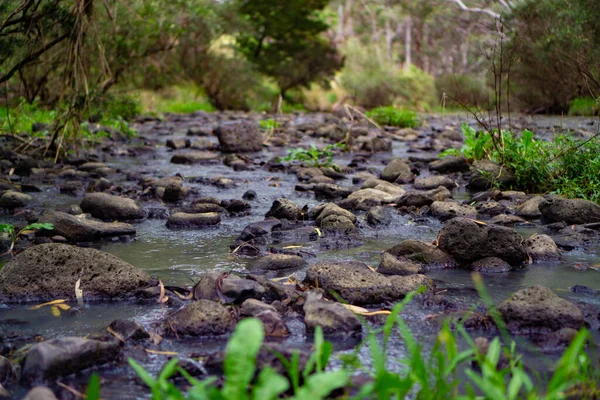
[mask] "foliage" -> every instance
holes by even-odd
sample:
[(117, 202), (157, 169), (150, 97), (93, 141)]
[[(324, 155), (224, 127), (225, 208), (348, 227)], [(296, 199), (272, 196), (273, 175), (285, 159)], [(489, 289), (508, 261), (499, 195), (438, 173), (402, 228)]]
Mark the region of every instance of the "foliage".
[(487, 132), (477, 132), (474, 128), (470, 127), (467, 123), (463, 122), (462, 125), (462, 131), (464, 138), (464, 143), (460, 149), (451, 148), (444, 151), (440, 154), (440, 157), (444, 157), (448, 155), (463, 156), (469, 161), (479, 160), (487, 157), (489, 154), (493, 145), (491, 135)]
[(446, 74), (436, 77), (435, 82), (437, 93), (437, 97), (441, 102), (444, 95), (445, 97), (445, 107), (449, 108), (477, 106), (478, 107), (488, 107), (492, 94), (484, 79), (470, 75)]
[(591, 116), (600, 115), (600, 96), (597, 100), (592, 97), (578, 97), (569, 102), (569, 110), (568, 114), (571, 116)]
[(419, 121), (415, 112), (404, 109), (398, 109), (392, 106), (386, 106), (384, 107), (378, 107), (371, 110), (366, 113), (366, 116), (376, 122), (377, 124), (387, 126), (394, 126), (402, 128), (414, 128), (419, 125)]
[(260, 129), (267, 131), (272, 131), (275, 129), (279, 128), (283, 125), (271, 118), (268, 119), (259, 121), (259, 125)]
[(29, 104), (25, 99), (21, 99), (15, 106), (9, 107), (0, 107), (0, 130), (4, 132), (13, 132), (17, 134), (25, 132), (35, 136), (46, 135), (49, 131), (45, 129), (37, 132), (33, 132), (33, 124), (40, 123), (48, 125), (54, 122), (56, 118), (56, 111), (40, 108), (37, 101)]
[(40, 230), (54, 230), (54, 225), (50, 223), (34, 223), (26, 226), (22, 229), (16, 232), (15, 226), (11, 224), (0, 224), (0, 233), (7, 233), (11, 241), (11, 244), (9, 248), (4, 254), (11, 254), (15, 244), (19, 239), (21, 235), (29, 233), (33, 231)]
[(281, 159), (283, 161), (296, 161), (305, 163), (312, 167), (337, 167), (333, 162), (333, 149), (345, 149), (347, 145), (341, 143), (327, 145), (324, 149), (318, 149), (316, 146), (312, 145), (307, 149), (303, 149), (301, 148), (289, 150), (287, 156)]

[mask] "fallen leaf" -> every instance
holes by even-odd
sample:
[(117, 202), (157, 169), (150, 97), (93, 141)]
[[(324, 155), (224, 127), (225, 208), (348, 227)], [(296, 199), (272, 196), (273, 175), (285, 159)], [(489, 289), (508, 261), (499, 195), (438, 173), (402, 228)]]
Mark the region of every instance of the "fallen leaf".
[(56, 306), (52, 306), (51, 309), (52, 315), (56, 317), (59, 317), (61, 314), (60, 309)]
[(164, 296), (161, 300), (161, 301), (162, 304), (166, 303), (169, 299), (169, 297), (168, 296)]
[(355, 313), (362, 313), (369, 312), (368, 310), (362, 307), (352, 305), (343, 303), (339, 303), (341, 304), (346, 308), (351, 311)]
[(290, 249), (301, 248), (304, 246), (298, 245), (292, 245), (288, 246), (282, 247), (282, 249)]
[(62, 310), (65, 311), (69, 310), (70, 309), (72, 308), (68, 305), (63, 303), (59, 304), (58, 304), (54, 307), (57, 307)]
[(376, 272), (376, 270), (372, 267), (367, 265), (367, 266), (372, 272)]
[(377, 310), (379, 311), (375, 311), (363, 313), (358, 313), (361, 315), (366, 316), (383, 315), (387, 315), (391, 314), (391, 311), (387, 310)]
[(80, 289), (81, 282), (81, 278), (79, 278), (76, 283), (75, 286), (75, 293), (78, 304), (83, 305), (83, 292), (81, 288)]
[(322, 233), (320, 229), (319, 228), (315, 228), (316, 231), (319, 237), (323, 236), (322, 235)]
[(10, 168), (8, 175), (9, 177), (13, 175), (15, 171), (15, 170), (14, 166), (13, 168)]
[(158, 302), (160, 303), (164, 303), (165, 291), (164, 285), (163, 285), (162, 281), (159, 280), (160, 293), (159, 296)]
[(180, 353), (169, 351), (163, 351), (148, 349), (143, 349), (148, 353), (152, 354), (165, 355), (172, 356), (176, 356)]
[(191, 290), (190, 293), (186, 296), (185, 296), (174, 290), (173, 291), (179, 298), (184, 300), (188, 300), (192, 299), (193, 295), (193, 293)]
[(163, 338), (162, 337), (162, 336), (156, 333), (149, 332), (149, 334), (151, 338), (154, 345), (156, 345), (160, 344)]
[(30, 307), (30, 310), (36, 310), (41, 308), (42, 307), (50, 305), (54, 305), (64, 303), (67, 301), (63, 299), (57, 299), (59, 300), (55, 300), (45, 303), (44, 303)]
[(117, 338), (117, 339), (123, 343), (125, 343), (125, 341), (123, 337), (112, 329), (113, 328), (107, 327), (106, 330), (111, 334)]

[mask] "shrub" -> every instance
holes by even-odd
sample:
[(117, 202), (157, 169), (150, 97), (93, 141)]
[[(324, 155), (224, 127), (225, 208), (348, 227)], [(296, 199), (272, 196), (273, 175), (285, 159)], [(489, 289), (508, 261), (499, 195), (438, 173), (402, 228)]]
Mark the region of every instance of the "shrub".
[(385, 107), (378, 107), (371, 110), (366, 113), (366, 116), (370, 118), (378, 124), (385, 126), (393, 126), (403, 128), (414, 128), (419, 125), (419, 121), (415, 112), (404, 109), (398, 109), (392, 106), (387, 106)]
[(592, 97), (579, 97), (572, 100), (569, 104), (569, 110), (568, 114), (571, 116), (594, 116), (600, 114), (600, 99), (595, 99)]
[(437, 98), (441, 99), (445, 94), (447, 99), (446, 102), (446, 107), (467, 106), (487, 107), (493, 94), (490, 89), (486, 86), (485, 80), (479, 78), (475, 76), (465, 75), (446, 74), (440, 76), (435, 79), (435, 83), (437, 94)]

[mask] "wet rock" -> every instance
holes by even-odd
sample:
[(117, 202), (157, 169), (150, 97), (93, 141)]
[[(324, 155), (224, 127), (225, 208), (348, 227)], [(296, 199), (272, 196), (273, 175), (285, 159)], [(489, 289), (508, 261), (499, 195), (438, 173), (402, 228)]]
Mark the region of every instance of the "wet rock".
[(79, 165), (78, 170), (88, 172), (96, 172), (99, 170), (105, 170), (109, 168), (105, 163), (101, 162), (86, 162), (86, 163)]
[(356, 228), (353, 222), (348, 218), (344, 216), (332, 214), (326, 217), (321, 220), (320, 226), (323, 232), (327, 234), (344, 235), (349, 235), (356, 232)]
[(57, 399), (53, 392), (48, 387), (42, 386), (37, 386), (28, 391), (23, 400), (57, 400)]
[(9, 190), (4, 192), (0, 198), (0, 208), (3, 208), (12, 210), (12, 209), (24, 207), (32, 203), (34, 199), (31, 196), (24, 193), (18, 192), (11, 190)]
[[(483, 202), (478, 202), (475, 206), (479, 214), (493, 216), (495, 216), (506, 213), (507, 209), (505, 206), (495, 201), (487, 201)], [(496, 222), (491, 222), (494, 223)]]
[(523, 238), (513, 229), (506, 227), (494, 225), (483, 225), (467, 218), (455, 218), (446, 222), (438, 237), (439, 248), (448, 254), (459, 263), (467, 264), (485, 257), (498, 257), (512, 265), (522, 264), (526, 259), (526, 250), (523, 244)]
[(256, 281), (248, 279), (244, 279), (236, 275), (228, 274), (222, 281), (221, 286), (221, 290), (223, 294), (231, 299), (236, 303), (240, 303), (249, 298), (254, 298), (261, 299), (266, 293), (266, 289)]
[(193, 214), (212, 213), (225, 213), (228, 211), (221, 206), (217, 204), (211, 203), (196, 203), (184, 208), (184, 212)]
[(360, 189), (349, 196), (342, 203), (352, 209), (363, 210), (367, 210), (374, 206), (393, 203), (398, 199), (398, 196), (391, 195), (380, 190), (372, 189)]
[(383, 170), (381, 174), (381, 179), (389, 182), (408, 183), (414, 179), (414, 175), (411, 170), (409, 166), (405, 161), (398, 159), (392, 159), (386, 166)]
[(53, 223), (54, 229), (50, 231), (41, 231), (37, 234), (48, 234), (54, 236), (61, 236), (70, 242), (83, 242), (118, 236), (135, 235), (137, 230), (130, 224), (117, 222), (107, 223), (95, 220), (83, 215), (72, 215), (58, 211), (52, 211), (50, 210), (41, 215), (37, 222), (42, 223)]
[(232, 214), (244, 213), (251, 209), (251, 205), (247, 202), (243, 200), (235, 199), (231, 199), (227, 200), (221, 200), (221, 206), (225, 208), (229, 212)]
[(168, 219), (166, 223), (167, 228), (172, 229), (192, 229), (203, 228), (218, 225), (221, 220), (219, 214), (215, 212), (199, 213), (193, 213), (195, 214), (179, 212), (171, 215)]
[(394, 290), (390, 281), (383, 275), (373, 271), (363, 262), (323, 262), (312, 265), (306, 272), (306, 280), (309, 284), (323, 289), (327, 292), (333, 290), (342, 298), (352, 304), (362, 305), (365, 304), (377, 304), (388, 300), (394, 298)]
[(392, 152), (392, 142), (389, 138), (374, 137), (365, 141), (362, 145), (361, 150), (374, 153), (383, 152)]
[(440, 175), (436, 175), (423, 178), (416, 178), (414, 184), (414, 188), (420, 190), (430, 190), (435, 189), (441, 186), (445, 187), (448, 189), (454, 189), (458, 186), (456, 182), (450, 178), (446, 176)]
[(558, 296), (548, 288), (541, 286), (534, 286), (520, 290), (515, 293), (507, 300), (498, 306), (498, 310), (506, 323), (509, 330), (514, 333), (524, 333), (544, 331), (557, 331), (564, 328), (580, 329), (584, 323), (584, 317), (582, 311), (574, 304), (567, 300), (563, 299)]
[(257, 195), (256, 191), (252, 190), (248, 190), (242, 195), (242, 199), (249, 201), (255, 200), (257, 197)]
[(380, 179), (369, 179), (363, 183), (361, 189), (373, 189), (377, 190), (382, 191), (391, 195), (399, 196), (404, 194), (406, 192), (403, 187), (394, 184)]
[(254, 317), (259, 319), (262, 321), (264, 330), (266, 336), (284, 337), (289, 335), (289, 330), (286, 325), (282, 320), (275, 307), (254, 299), (248, 299), (242, 304), (241, 308), (240, 315), (250, 317)]
[(491, 224), (504, 225), (508, 226), (512, 225), (523, 224), (527, 224), (527, 221), (520, 217), (515, 215), (501, 214), (494, 216), (490, 221)]
[(150, 336), (145, 330), (142, 326), (134, 321), (128, 320), (117, 319), (112, 322), (108, 327), (115, 332), (120, 335), (120, 337), (126, 341), (131, 339), (132, 340), (143, 340), (149, 338)]
[[(324, 176), (323, 171), (318, 168), (300, 168), (296, 171), (296, 175), (299, 180), (302, 181), (310, 181), (314, 178)], [(329, 178), (325, 177), (327, 178), (325, 183), (332, 183), (335, 181), (331, 178)]]
[(232, 123), (234, 124), (221, 125), (214, 131), (219, 140), (221, 151), (229, 153), (258, 152), (262, 149), (264, 139), (262, 134), (257, 125), (253, 123)]
[(182, 149), (188, 146), (189, 142), (184, 138), (177, 138), (173, 139), (168, 139), (166, 142), (166, 146), (171, 149), (175, 150)]
[(78, 181), (69, 181), (62, 184), (59, 187), (60, 193), (75, 196), (83, 195), (84, 191), (85, 193), (85, 188), (82, 182)]
[(351, 212), (347, 210), (340, 207), (333, 203), (328, 203), (317, 213), (316, 220), (317, 224), (320, 226), (325, 218), (333, 215), (342, 216), (348, 219), (353, 223), (357, 222), (356, 221), (356, 216)]
[(223, 273), (215, 271), (211, 271), (204, 274), (192, 288), (193, 298), (194, 300), (198, 300), (202, 299), (206, 300), (219, 301), (220, 299), (218, 288), (221, 284), (222, 280), (227, 276), (227, 273)]
[(197, 138), (189, 143), (189, 147), (196, 150), (212, 150), (217, 148), (216, 144), (211, 141), (210, 139), (206, 138)]
[(212, 177), (209, 182), (213, 185), (219, 187), (219, 188), (228, 189), (235, 187), (235, 184), (233, 180), (229, 178), (223, 177)]
[(273, 306), (265, 303), (259, 300), (250, 298), (244, 301), (241, 306), (240, 313), (241, 316), (253, 317), (261, 313), (266, 311), (270, 311), (277, 312), (276, 308)]
[(135, 290), (150, 284), (151, 278), (146, 272), (125, 262), (113, 255), (89, 248), (83, 248), (57, 243), (50, 243), (36, 246), (23, 251), (5, 265), (0, 272), (0, 297), (6, 301), (48, 301), (56, 299), (75, 299), (75, 282), (80, 279), (80, 288), (85, 299), (118, 299)]
[(418, 208), (431, 205), (434, 201), (433, 198), (424, 192), (414, 191), (408, 191), (401, 196), (396, 203), (398, 207), (418, 207)]
[(425, 286), (426, 290), (432, 290), (436, 287), (432, 279), (422, 274), (414, 274), (412, 275), (403, 276), (399, 275), (391, 276), (389, 279), (392, 284), (393, 288), (393, 292), (396, 299), (405, 297), (409, 293), (415, 291), (421, 287), (421, 286)]
[(198, 336), (208, 336), (219, 335), (231, 332), (236, 324), (236, 320), (227, 308), (216, 302), (208, 300), (199, 300), (179, 309), (167, 316), (161, 324), (165, 334), (168, 336), (179, 336), (183, 335)]
[(434, 201), (430, 206), (431, 214), (440, 220), (445, 221), (457, 217), (461, 217), (465, 218), (476, 219), (478, 214), (476, 209), (469, 205), (465, 205), (450, 201)]
[(297, 269), (302, 268), (305, 264), (305, 260), (301, 257), (296, 255), (278, 254), (269, 254), (262, 257), (253, 262), (250, 266), (250, 269), (255, 270), (276, 271), (280, 270), (293, 269)]
[(509, 187), (517, 182), (514, 174), (506, 168), (503, 168), (497, 164), (489, 160), (476, 160), (471, 167), (471, 178), (469, 182), (468, 187), (472, 189), (485, 189), (491, 187), (495, 184), (498, 184), (503, 187)]
[(532, 219), (541, 218), (542, 214), (539, 208), (540, 204), (545, 201), (545, 198), (541, 196), (536, 196), (524, 202), (522, 205), (517, 208), (517, 215), (524, 218), (528, 219)]
[(84, 212), (89, 213), (94, 217), (99, 219), (112, 221), (117, 220), (132, 220), (145, 218), (145, 212), (134, 200), (105, 193), (92, 193), (85, 196), (81, 203), (81, 208)]
[(101, 365), (116, 360), (120, 352), (120, 346), (117, 340), (106, 342), (76, 337), (64, 337), (38, 343), (31, 347), (25, 359), (21, 378), (30, 383), (39, 383), (52, 380), (78, 372), (94, 366)]
[(12, 364), (6, 357), (0, 356), (0, 383), (4, 388), (15, 381), (16, 381), (17, 375), (15, 369)]
[(348, 196), (353, 193), (353, 189), (344, 187), (334, 184), (323, 183), (319, 183), (314, 185), (313, 189), (317, 198), (331, 199), (344, 198)]
[(549, 236), (544, 234), (536, 234), (525, 240), (525, 245), (528, 254), (534, 262), (560, 261), (560, 251), (553, 239)]
[(295, 203), (288, 199), (284, 198), (279, 198), (273, 202), (270, 210), (266, 213), (265, 218), (286, 219), (290, 221), (297, 221), (298, 219), (302, 219), (303, 215), (302, 211)]
[(539, 204), (539, 209), (542, 215), (542, 219), (547, 223), (561, 222), (562, 221), (568, 224), (583, 224), (587, 223), (600, 222), (600, 206), (591, 201), (579, 199), (568, 199), (557, 197), (552, 197), (547, 199)]
[(184, 199), (189, 190), (183, 187), (182, 181), (176, 181), (170, 183), (165, 187), (164, 192), (162, 196), (162, 199), (167, 202), (176, 202)]
[(435, 161), (434, 161), (429, 164), (429, 170), (437, 172), (443, 174), (455, 172), (464, 172), (469, 170), (469, 165), (465, 157), (459, 156), (447, 156)]
[(501, 273), (510, 271), (511, 269), (510, 265), (505, 261), (499, 258), (495, 257), (486, 257), (472, 263), (471, 268), (475, 271), (483, 273)]
[(306, 293), (306, 299), (303, 308), (305, 314), (304, 319), (306, 326), (307, 332), (313, 332), (317, 326), (321, 327), (325, 335), (330, 336), (343, 336), (360, 335), (362, 331), (362, 324), (356, 315), (341, 304), (336, 302), (322, 300), (320, 293), (310, 291)]
[(192, 151), (194, 152), (189, 152), (177, 154), (173, 155), (170, 161), (171, 163), (176, 164), (192, 165), (195, 164), (205, 164), (214, 162), (218, 159), (218, 155), (216, 153), (208, 151)]
[(250, 244), (254, 246), (261, 245), (266, 245), (269, 241), (269, 237), (275, 228), (282, 228), (282, 223), (277, 219), (267, 219), (269, 220), (255, 222), (246, 226), (242, 232), (230, 247), (231, 250), (239, 249), (246, 244)]
[(405, 240), (385, 252), (393, 256), (398, 260), (405, 263), (410, 262), (418, 264), (423, 268), (428, 269), (446, 268), (453, 267), (454, 263), (450, 256), (440, 249), (429, 243), (418, 240)]
[(386, 226), (390, 225), (398, 214), (394, 208), (390, 206), (374, 206), (369, 209), (365, 216), (367, 223), (372, 226)]
[(385, 275), (399, 275), (404, 276), (416, 274), (422, 273), (423, 269), (420, 263), (412, 261), (408, 258), (404, 258), (400, 259), (385, 251), (382, 255), (381, 261), (376, 271)]

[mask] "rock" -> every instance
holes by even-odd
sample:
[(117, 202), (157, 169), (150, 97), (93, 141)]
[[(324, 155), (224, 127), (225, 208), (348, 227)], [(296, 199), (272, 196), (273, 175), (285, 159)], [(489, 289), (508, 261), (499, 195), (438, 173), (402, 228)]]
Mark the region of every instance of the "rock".
[(305, 264), (305, 260), (301, 257), (296, 255), (278, 254), (269, 254), (258, 259), (249, 266), (250, 269), (255, 270), (259, 270), (274, 271), (290, 269), (297, 269), (302, 268)]
[(432, 279), (422, 274), (415, 274), (411, 275), (403, 276), (398, 275), (392, 276), (389, 279), (392, 284), (394, 294), (396, 299), (405, 297), (409, 293), (415, 291), (421, 287), (421, 286), (425, 286), (427, 290), (431, 290), (435, 289), (435, 285)]
[(128, 320), (117, 319), (112, 322), (109, 326), (109, 328), (121, 336), (125, 341), (130, 340), (143, 340), (149, 338), (150, 336), (145, 330), (142, 326), (134, 321)]
[(472, 189), (486, 189), (496, 184), (500, 185), (502, 187), (509, 187), (517, 182), (514, 174), (506, 168), (503, 168), (497, 164), (489, 160), (484, 159), (482, 160), (478, 160), (473, 163), (471, 167), (471, 178), (469, 182), (468, 187)]
[(325, 335), (330, 336), (343, 336), (360, 335), (362, 331), (362, 325), (359, 319), (356, 315), (341, 304), (337, 302), (325, 301), (321, 299), (321, 295), (314, 292), (306, 292), (306, 300), (303, 307), (305, 316), (304, 321), (306, 325), (307, 332), (313, 332), (317, 326), (321, 327)]
[(188, 165), (199, 164), (203, 164), (215, 162), (218, 158), (218, 154), (208, 151), (192, 151), (173, 155), (170, 162), (174, 164), (183, 164)]
[(385, 252), (393, 256), (402, 263), (411, 262), (420, 265), (420, 267), (426, 269), (449, 268), (454, 266), (453, 260), (443, 251), (431, 244), (420, 240), (405, 240)]
[(140, 288), (150, 284), (151, 278), (146, 272), (125, 262), (113, 255), (90, 248), (81, 248), (69, 245), (54, 243), (47, 243), (30, 248), (20, 253), (6, 264), (0, 272), (0, 297), (6, 301), (48, 301), (58, 299), (75, 299), (75, 282), (80, 279), (80, 286), (85, 299), (117, 299)]
[(591, 201), (579, 199), (568, 199), (557, 197), (551, 197), (540, 203), (539, 206), (543, 221), (547, 223), (561, 222), (562, 221), (568, 224), (582, 224), (600, 222), (600, 206)]
[(257, 125), (253, 123), (232, 123), (234, 124), (221, 125), (214, 131), (219, 140), (221, 151), (229, 153), (256, 152), (262, 149), (264, 138)]
[(219, 177), (214, 177), (209, 180), (210, 184), (214, 185), (220, 188), (227, 189), (232, 188), (236, 186), (233, 180), (229, 178), (223, 177), (217, 176)]
[(459, 263), (467, 264), (485, 257), (498, 257), (512, 265), (522, 264), (526, 259), (526, 250), (523, 244), (523, 238), (513, 229), (506, 227), (494, 225), (483, 225), (467, 218), (454, 218), (445, 223), (438, 237), (439, 248), (448, 254)]
[(189, 143), (189, 147), (196, 150), (210, 150), (215, 149), (217, 148), (216, 144), (211, 141), (210, 139), (203, 137), (194, 140)]
[(236, 320), (227, 308), (216, 302), (208, 300), (198, 300), (177, 310), (166, 317), (162, 323), (164, 333), (168, 336), (188, 335), (193, 336), (207, 336), (220, 335), (231, 332), (235, 326)]
[(116, 340), (106, 342), (76, 337), (64, 337), (57, 339), (48, 340), (33, 345), (28, 352), (24, 362), (22, 373), (22, 379), (29, 383), (39, 383), (49, 381), (78, 372), (94, 366), (101, 365), (116, 360), (120, 352), (120, 343)]
[(31, 389), (25, 396), (22, 400), (57, 400), (57, 399), (53, 392), (47, 387), (42, 386), (38, 386)]
[(414, 175), (411, 170), (409, 166), (405, 161), (398, 159), (392, 159), (386, 166), (383, 170), (381, 174), (381, 179), (389, 182), (408, 183), (414, 179)]
[[(479, 214), (492, 216), (496, 216), (501, 214), (505, 214), (507, 211), (507, 207), (495, 201), (486, 201), (484, 202), (478, 202), (475, 206)], [(494, 223), (496, 222), (491, 222)]]
[(99, 162), (87, 162), (81, 165), (77, 168), (81, 171), (90, 172), (94, 172), (98, 170), (102, 170), (108, 168), (109, 168), (105, 163)]
[(107, 223), (95, 220), (83, 215), (72, 215), (58, 211), (47, 211), (42, 214), (38, 220), (39, 223), (50, 223), (54, 226), (53, 230), (45, 232), (39, 232), (63, 237), (70, 242), (84, 242), (97, 240), (116, 236), (135, 235), (137, 230), (130, 224), (117, 222)]
[(383, 275), (371, 270), (366, 264), (359, 262), (322, 262), (313, 265), (306, 271), (306, 281), (310, 284), (323, 289), (327, 292), (333, 290), (343, 299), (352, 304), (362, 305), (365, 304), (377, 304), (394, 298), (394, 290), (390, 281)]
[(526, 240), (525, 241), (525, 246), (528, 254), (534, 262), (560, 261), (560, 251), (553, 239), (549, 236), (544, 234), (535, 234)]
[(277, 228), (282, 228), (282, 223), (277, 219), (268, 219), (268, 220), (251, 223), (245, 227), (241, 234), (238, 236), (230, 247), (231, 251), (246, 244), (250, 244), (254, 246), (261, 245), (266, 245), (269, 241), (269, 235)]
[(270, 311), (277, 312), (276, 308), (273, 306), (265, 303), (259, 300), (250, 298), (244, 301), (241, 306), (240, 315), (249, 317), (253, 317), (265, 311)]
[(381, 152), (392, 152), (392, 140), (386, 138), (375, 137), (371, 139), (363, 142), (361, 149), (363, 151), (374, 153)]
[(192, 288), (193, 295), (193, 299), (196, 300), (204, 299), (205, 300), (220, 301), (220, 297), (217, 288), (221, 284), (217, 282), (219, 282), (227, 276), (227, 273), (224, 273), (215, 271), (211, 271), (201, 276), (201, 277), (196, 284)]
[(374, 206), (369, 209), (365, 216), (367, 223), (372, 226), (386, 226), (390, 225), (398, 214), (394, 208), (390, 206)]
[(162, 199), (167, 202), (176, 202), (182, 200), (186, 195), (188, 191), (183, 186), (181, 181), (170, 182), (165, 188), (162, 197)]
[(434, 161), (429, 164), (429, 170), (437, 172), (443, 174), (455, 172), (464, 172), (469, 170), (469, 165), (465, 157), (459, 156), (447, 156), (435, 161)]
[(344, 198), (350, 195), (353, 191), (352, 189), (340, 186), (335, 184), (323, 183), (318, 183), (314, 185), (313, 189), (317, 198), (334, 199), (340, 198)]
[(449, 177), (441, 175), (436, 175), (423, 178), (416, 178), (414, 184), (414, 188), (420, 190), (430, 190), (435, 189), (441, 186), (445, 187), (450, 190), (458, 187), (457, 183)]
[(184, 138), (176, 138), (172, 139), (168, 139), (166, 142), (166, 146), (171, 149), (175, 150), (182, 149), (188, 146), (189, 142)]
[(345, 204), (348, 204), (351, 208), (361, 210), (367, 210), (374, 206), (378, 205), (394, 203), (398, 198), (398, 197), (376, 189), (361, 189), (356, 191), (346, 198)]
[(232, 214), (241, 213), (245, 212), (251, 209), (251, 205), (247, 202), (243, 200), (235, 199), (231, 199), (227, 200), (222, 200), (220, 205)]
[(435, 201), (443, 201), (447, 199), (452, 198), (452, 192), (448, 189), (446, 187), (440, 186), (440, 187), (426, 191), (425, 192), (426, 195), (430, 197)]
[(472, 263), (471, 268), (475, 271), (486, 273), (501, 273), (510, 271), (511, 269), (510, 265), (502, 259), (495, 257), (486, 257)]
[(122, 197), (115, 196), (105, 193), (92, 193), (85, 196), (81, 203), (81, 208), (84, 212), (89, 213), (94, 217), (99, 219), (112, 221), (117, 220), (133, 220), (145, 218), (145, 212), (134, 200)]
[(385, 275), (398, 275), (405, 276), (410, 275), (417, 274), (421, 273), (423, 269), (419, 263), (410, 260), (405, 258), (399, 259), (387, 252), (384, 252), (380, 263), (376, 271)]
[(361, 189), (375, 189), (387, 193), (391, 195), (400, 196), (406, 192), (403, 187), (394, 184), (380, 179), (369, 179), (363, 183)]
[(259, 319), (262, 321), (264, 330), (266, 336), (284, 337), (289, 335), (289, 331), (286, 325), (282, 320), (275, 307), (254, 299), (248, 299), (242, 304), (241, 308), (240, 315), (250, 317), (254, 317)]
[(85, 188), (82, 182), (78, 181), (68, 181), (63, 184), (60, 185), (59, 188), (61, 194), (65, 194), (73, 196), (77, 196), (81, 195), (85, 192)]
[(220, 205), (212, 203), (195, 203), (186, 208), (185, 206), (184, 211), (187, 213), (193, 214), (216, 213), (225, 213), (228, 211)]
[(286, 219), (292, 221), (296, 221), (303, 218), (303, 213), (299, 207), (294, 203), (290, 200), (285, 198), (279, 198), (273, 202), (271, 209), (266, 213), (265, 218)]
[(324, 233), (330, 234), (334, 234), (349, 235), (356, 232), (356, 228), (352, 221), (348, 218), (344, 216), (332, 214), (324, 218), (320, 223), (320, 227)]
[(266, 293), (266, 289), (256, 281), (248, 279), (244, 279), (236, 275), (230, 274), (222, 280), (221, 286), (221, 290), (224, 295), (232, 299), (236, 303), (240, 303), (249, 298), (262, 298)]
[(170, 229), (195, 229), (218, 225), (221, 220), (219, 214), (215, 212), (199, 213), (195, 214), (179, 212), (171, 215), (168, 219), (165, 226)]
[(539, 208), (540, 204), (545, 201), (545, 198), (541, 196), (536, 196), (526, 201), (521, 205), (517, 209), (517, 215), (524, 218), (528, 219), (532, 219), (541, 218), (542, 214)]
[(520, 217), (515, 215), (501, 214), (494, 216), (490, 221), (491, 224), (503, 225), (507, 225), (527, 224), (527, 221)]
[(16, 381), (17, 375), (15, 369), (12, 364), (8, 359), (3, 356), (0, 356), (0, 386), (1, 384), (4, 388), (15, 381)]
[(12, 209), (24, 207), (32, 203), (34, 198), (24, 193), (18, 192), (11, 190), (7, 190), (0, 198), (0, 208)]
[(242, 195), (242, 199), (249, 201), (255, 200), (257, 197), (257, 195), (256, 191), (252, 190), (248, 190)]
[(518, 291), (511, 296), (508, 300), (498, 306), (498, 309), (509, 330), (514, 333), (524, 333), (544, 331), (557, 331), (563, 328), (570, 328), (578, 330), (584, 325), (584, 317), (582, 311), (574, 304), (567, 300), (563, 299), (558, 296), (549, 288), (542, 286), (533, 286)]
[(356, 223), (356, 216), (351, 212), (347, 210), (340, 207), (333, 203), (327, 203), (318, 213), (316, 217), (316, 221), (319, 226), (321, 225), (324, 219), (332, 215), (342, 216), (348, 218), (352, 223)]
[(399, 199), (396, 204), (399, 207), (418, 207), (418, 208), (431, 205), (434, 201), (433, 198), (424, 192), (414, 191), (408, 191), (402, 195)]
[(449, 201), (434, 201), (430, 206), (431, 214), (442, 221), (445, 221), (456, 217), (460, 217), (473, 219), (477, 219), (477, 210), (473, 206), (460, 204), (455, 202)]

